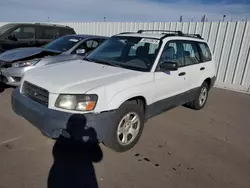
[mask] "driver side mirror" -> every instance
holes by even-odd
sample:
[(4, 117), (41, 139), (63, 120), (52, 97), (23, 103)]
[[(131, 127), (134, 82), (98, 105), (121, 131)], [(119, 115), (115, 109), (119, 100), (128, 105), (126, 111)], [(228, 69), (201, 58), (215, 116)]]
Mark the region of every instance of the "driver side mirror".
[(8, 36), (8, 39), (13, 41), (17, 41), (17, 39), (14, 34), (12, 34)]
[(76, 52), (76, 54), (80, 55), (84, 55), (86, 52), (86, 50), (84, 49), (77, 49)]
[(160, 70), (167, 71), (174, 71), (178, 70), (178, 64), (177, 63), (168, 61), (163, 61), (165, 62), (160, 63)]

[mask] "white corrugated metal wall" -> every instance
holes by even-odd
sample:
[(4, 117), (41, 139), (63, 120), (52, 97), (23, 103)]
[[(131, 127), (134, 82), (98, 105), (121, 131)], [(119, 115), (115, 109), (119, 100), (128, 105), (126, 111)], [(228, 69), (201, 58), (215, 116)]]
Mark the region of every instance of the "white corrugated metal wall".
[[(73, 27), (78, 34), (95, 34), (109, 36), (122, 32), (131, 31), (136, 31), (140, 29), (155, 29), (176, 30), (180, 30), (186, 33), (194, 33), (201, 34), (204, 39), (208, 41), (214, 54), (217, 67), (217, 79), (216, 86), (218, 87), (232, 89), (238, 91), (250, 92), (250, 26), (250, 22), (68, 22), (64, 23), (57, 23), (60, 24), (67, 25)], [(0, 26), (4, 24), (6, 23), (0, 23)]]

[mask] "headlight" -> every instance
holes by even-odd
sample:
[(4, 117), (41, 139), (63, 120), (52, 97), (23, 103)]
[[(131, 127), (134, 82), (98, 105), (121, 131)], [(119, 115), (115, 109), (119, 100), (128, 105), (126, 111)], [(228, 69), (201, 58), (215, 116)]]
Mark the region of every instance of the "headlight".
[(35, 59), (33, 60), (23, 61), (14, 63), (13, 62), (12, 67), (17, 67), (15, 68), (20, 67), (24, 67), (33, 66), (39, 62), (41, 60), (39, 59)]
[(57, 99), (55, 105), (56, 107), (69, 110), (86, 111), (90, 111), (94, 110), (95, 107), (97, 102), (98, 96), (94, 94), (84, 95), (79, 94), (74, 95), (66, 94), (60, 94)]

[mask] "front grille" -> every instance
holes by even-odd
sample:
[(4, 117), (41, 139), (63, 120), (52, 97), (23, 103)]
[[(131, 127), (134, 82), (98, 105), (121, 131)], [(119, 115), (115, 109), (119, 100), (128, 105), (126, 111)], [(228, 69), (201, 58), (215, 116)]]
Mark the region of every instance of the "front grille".
[(12, 62), (6, 62), (0, 61), (0, 68), (8, 68), (12, 66)]
[(22, 93), (26, 96), (41, 104), (45, 106), (48, 106), (48, 102), (49, 92), (46, 90), (30, 83), (26, 81), (23, 84), (22, 89)]

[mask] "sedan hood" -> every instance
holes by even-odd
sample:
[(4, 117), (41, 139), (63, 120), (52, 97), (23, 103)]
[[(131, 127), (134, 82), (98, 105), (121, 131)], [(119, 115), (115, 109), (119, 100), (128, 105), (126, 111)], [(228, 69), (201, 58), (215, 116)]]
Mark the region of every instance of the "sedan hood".
[(19, 61), (23, 60), (36, 58), (40, 58), (44, 57), (48, 55), (56, 55), (62, 53), (59, 51), (51, 50), (43, 48), (18, 48), (16, 49), (10, 50), (5, 52), (1, 54), (0, 55), (0, 61), (8, 62), (12, 62)]
[(133, 76), (137, 76), (141, 74), (139, 72), (126, 69), (109, 66), (81, 60), (76, 60), (72, 61), (68, 61), (63, 63), (49, 65), (27, 71), (22, 81), (27, 81), (38, 86), (43, 88), (47, 90), (51, 93), (81, 93), (86, 92), (92, 89), (112, 83), (115, 81), (123, 80)]

